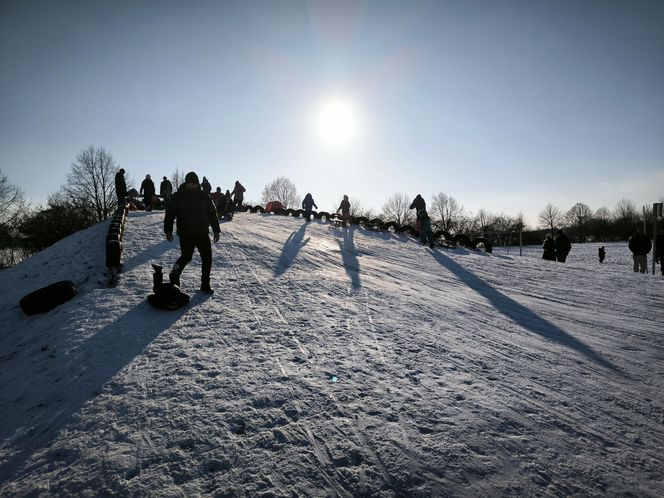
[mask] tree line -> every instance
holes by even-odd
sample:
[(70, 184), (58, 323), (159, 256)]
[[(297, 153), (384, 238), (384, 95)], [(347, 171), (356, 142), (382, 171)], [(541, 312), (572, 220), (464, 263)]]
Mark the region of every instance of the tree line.
[[(0, 267), (9, 266), (75, 232), (108, 219), (117, 208), (113, 180), (120, 167), (112, 154), (106, 148), (91, 145), (78, 153), (62, 186), (48, 198), (46, 206), (30, 207), (22, 190), (0, 171)], [(612, 210), (602, 207), (594, 211), (581, 201), (565, 211), (549, 203), (538, 214), (538, 227), (526, 227), (523, 215), (511, 216), (481, 209), (476, 213), (469, 212), (451, 195), (440, 191), (426, 202), (433, 229), (488, 238), (496, 245), (518, 244), (520, 237), (524, 244), (541, 244), (546, 233), (564, 229), (574, 242), (627, 240), (646, 219), (646, 230), (652, 232), (652, 212), (650, 207), (639, 209), (633, 201), (621, 198)], [(360, 199), (351, 199), (351, 217), (381, 218), (385, 222), (394, 221), (401, 225), (415, 224), (415, 212), (409, 208), (414, 196), (398, 191), (389, 197), (379, 209), (364, 206)], [(282, 176), (268, 183), (262, 191), (261, 204), (277, 200), (287, 207), (300, 207), (301, 199), (293, 182)], [(183, 180), (185, 173), (176, 169), (171, 176), (172, 184), (178, 186)], [(133, 183), (129, 175), (127, 184)]]

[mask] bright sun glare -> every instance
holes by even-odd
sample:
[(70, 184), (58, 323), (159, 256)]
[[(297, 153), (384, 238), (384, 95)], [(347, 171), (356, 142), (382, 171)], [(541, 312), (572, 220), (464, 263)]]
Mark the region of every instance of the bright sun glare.
[(351, 102), (337, 98), (327, 100), (322, 106), (318, 112), (317, 121), (317, 130), (321, 139), (330, 144), (345, 144), (357, 137), (359, 125), (357, 114)]

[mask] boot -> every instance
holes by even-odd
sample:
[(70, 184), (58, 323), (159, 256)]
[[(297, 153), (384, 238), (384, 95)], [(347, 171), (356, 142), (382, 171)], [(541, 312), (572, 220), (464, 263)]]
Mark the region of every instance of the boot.
[(207, 279), (203, 279), (201, 284), (200, 291), (210, 294), (214, 293), (213, 289), (210, 287), (210, 283), (209, 278)]
[(154, 270), (153, 279), (153, 293), (156, 293), (158, 288), (160, 288), (163, 283), (163, 271), (162, 273), (163, 267), (155, 264), (151, 264)]

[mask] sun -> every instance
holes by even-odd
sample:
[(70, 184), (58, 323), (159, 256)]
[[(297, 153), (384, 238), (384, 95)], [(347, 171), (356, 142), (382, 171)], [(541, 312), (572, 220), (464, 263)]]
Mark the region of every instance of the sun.
[(359, 127), (359, 120), (357, 112), (351, 101), (341, 98), (330, 98), (321, 105), (317, 114), (316, 126), (318, 135), (323, 141), (330, 144), (341, 145), (348, 143), (357, 138)]

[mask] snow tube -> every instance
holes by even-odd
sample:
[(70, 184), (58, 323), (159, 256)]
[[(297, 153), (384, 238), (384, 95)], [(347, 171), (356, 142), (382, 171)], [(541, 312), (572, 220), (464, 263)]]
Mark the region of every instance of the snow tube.
[(271, 201), (266, 204), (265, 208), (265, 212), (272, 213), (272, 212), (276, 212), (277, 209), (283, 209), (284, 207), (282, 203), (278, 201)]
[(448, 241), (452, 241), (452, 237), (450, 233), (444, 230), (439, 230), (434, 233), (434, 239), (438, 239), (443, 238)]
[(416, 229), (411, 225), (407, 224), (397, 228), (397, 232), (399, 233), (412, 235), (413, 236), (417, 236), (418, 233)]
[(390, 231), (397, 232), (398, 232), (400, 227), (398, 223), (394, 221), (389, 221), (383, 225), (383, 229)]
[(492, 253), (492, 245), (491, 241), (485, 238), (481, 237), (473, 238), (470, 244), (470, 247), (474, 248), (478, 248), (476, 247), (481, 244), (484, 248), (486, 253)]
[(305, 211), (301, 209), (297, 209), (299, 210), (294, 210), (293, 215), (293, 217), (305, 217)]
[(323, 220), (329, 220), (330, 216), (331, 215), (327, 212), (319, 212), (315, 215), (317, 219)]
[(262, 206), (258, 205), (256, 205), (250, 209), (251, 213), (264, 212), (265, 212)]
[(171, 283), (163, 283), (157, 287), (154, 294), (150, 294), (147, 299), (152, 306), (162, 309), (174, 310), (184, 306), (190, 302), (190, 296), (182, 292), (180, 288), (176, 285)]
[(470, 247), (471, 241), (469, 237), (467, 235), (463, 234), (457, 234), (452, 237), (452, 241), (456, 243), (461, 246), (468, 247)]
[(274, 208), (273, 211), (275, 215), (287, 215), (287, 210), (286, 210), (283, 208)]
[(364, 225), (368, 224), (369, 220), (368, 218), (363, 216), (359, 216), (359, 217), (353, 219), (353, 222), (358, 225)]
[(111, 267), (118, 267), (120, 266), (122, 247), (122, 243), (119, 241), (111, 240), (106, 242), (106, 266), (110, 268)]
[(68, 280), (63, 280), (49, 285), (33, 292), (25, 296), (20, 300), (19, 304), (24, 313), (28, 315), (32, 315), (46, 312), (64, 303), (69, 300), (77, 294), (77, 290), (75, 284)]
[(295, 210), (291, 208), (287, 208), (286, 210), (285, 208), (285, 215), (288, 216), (295, 216), (294, 214)]

